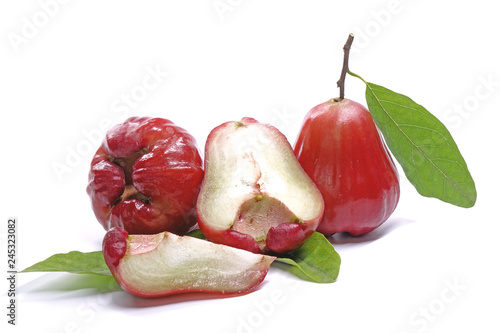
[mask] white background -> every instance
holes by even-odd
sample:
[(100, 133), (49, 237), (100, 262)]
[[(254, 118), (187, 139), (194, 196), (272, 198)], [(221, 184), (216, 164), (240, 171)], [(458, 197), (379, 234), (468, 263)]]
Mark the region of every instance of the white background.
[[(0, 7), (0, 93), (2, 161), (1, 220), (18, 217), (18, 269), (23, 269), (58, 252), (99, 250), (104, 232), (92, 213), (85, 189), (90, 160), (103, 134), (102, 126), (118, 123), (132, 115), (165, 117), (193, 133), (201, 149), (210, 130), (223, 122), (248, 116), (276, 125), (293, 144), (304, 116), (310, 108), (338, 95), (336, 84), (342, 66), (342, 48), (350, 31), (356, 34), (349, 68), (370, 81), (409, 96), (442, 120), (453, 135), (477, 184), (478, 200), (473, 209), (464, 209), (419, 196), (401, 172), (401, 202), (391, 218), (380, 229), (358, 239), (336, 234), (332, 241), (343, 260), (339, 277), (334, 284), (315, 284), (300, 280), (273, 266), (259, 290), (245, 296), (220, 299), (196, 295), (143, 300), (119, 291), (102, 293), (95, 289), (101, 285), (96, 277), (51, 273), (28, 273), (17, 276), (17, 327), (7, 325), (7, 281), (2, 277), (1, 326), (22, 332), (107, 332), (111, 331), (220, 332), (499, 332), (500, 293), (498, 191), (498, 155), (500, 112), (500, 58), (498, 9), (491, 0), (434, 2), (430, 0), (322, 1), (205, 0), (201, 1), (39, 1), (3, 1)], [(365, 104), (363, 82), (348, 76), (346, 86), (346, 97)], [(160, 72), (156, 86), (146, 91), (142, 85), (150, 70)], [(6, 222), (1, 226), (3, 260), (1, 267), (6, 267)], [(128, 108), (123, 99), (133, 96)]]

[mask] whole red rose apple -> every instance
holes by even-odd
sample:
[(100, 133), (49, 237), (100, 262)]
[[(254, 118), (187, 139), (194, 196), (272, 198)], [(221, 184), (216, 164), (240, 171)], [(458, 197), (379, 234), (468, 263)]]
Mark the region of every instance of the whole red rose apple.
[(98, 220), (106, 230), (116, 227), (121, 227), (131, 234), (151, 234), (167, 231), (179, 234), (187, 232), (196, 222), (196, 201), (203, 176), (202, 161), (195, 138), (184, 129), (165, 119), (145, 117), (131, 117), (121, 124), (116, 125), (107, 132), (102, 144), (97, 151), (91, 163), (87, 192), (91, 199), (92, 207)]
[(369, 111), (360, 104), (348, 99), (332, 99), (311, 109), (306, 116), (294, 147), (294, 151), (303, 168), (316, 184), (323, 195), (325, 206), (324, 216), (316, 231), (328, 235), (345, 231), (356, 236), (374, 230), (389, 218), (397, 206), (400, 194), (399, 181), (397, 170)]

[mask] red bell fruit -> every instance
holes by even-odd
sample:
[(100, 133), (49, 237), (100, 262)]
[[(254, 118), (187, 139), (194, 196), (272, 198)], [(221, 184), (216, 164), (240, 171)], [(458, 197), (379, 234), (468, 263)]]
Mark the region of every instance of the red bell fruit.
[(178, 236), (168, 232), (164, 232), (152, 235), (129, 235), (124, 229), (116, 227), (108, 231), (103, 241), (103, 253), (105, 261), (116, 280), (123, 289), (132, 294), (144, 297), (154, 297), (191, 292), (203, 292), (225, 294), (235, 294), (251, 291), (263, 281), (275, 257), (252, 253), (239, 249), (187, 236)]
[(323, 196), (325, 203), (325, 212), (317, 231), (327, 235), (342, 232), (347, 232), (353, 235), (359, 235), (372, 231), (388, 219), (397, 206), (400, 192), (398, 174), (394, 164), (369, 111), (362, 105), (347, 99), (332, 99), (311, 109), (305, 118), (294, 147), (295, 154), (304, 169), (317, 185)]
[(244, 249), (257, 253), (265, 253), (269, 252), (282, 253), (296, 249), (314, 232), (322, 216), (324, 207), (320, 192), (304, 171), (294, 156), (293, 151), (285, 136), (273, 126), (260, 123), (251, 118), (244, 118), (240, 121), (227, 122), (213, 129), (209, 135), (205, 147), (205, 175), (197, 202), (198, 222), (199, 226), (205, 236), (212, 241)]
[(98, 220), (106, 230), (119, 226), (133, 234), (152, 234), (164, 231), (183, 234), (196, 224), (196, 214), (195, 205), (203, 175), (202, 160), (194, 137), (185, 130), (165, 118), (131, 117), (121, 124), (115, 126), (108, 131), (102, 145), (97, 151), (91, 163), (87, 192), (90, 196), (93, 209)]

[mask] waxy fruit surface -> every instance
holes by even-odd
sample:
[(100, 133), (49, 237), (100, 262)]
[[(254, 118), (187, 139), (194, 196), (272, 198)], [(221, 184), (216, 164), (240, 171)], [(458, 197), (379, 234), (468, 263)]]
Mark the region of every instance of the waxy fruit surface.
[(92, 207), (98, 220), (106, 230), (117, 226), (123, 228), (132, 234), (151, 234), (166, 231), (182, 234), (188, 231), (196, 222), (195, 204), (203, 176), (202, 160), (194, 137), (184, 129), (165, 119), (144, 117), (131, 117), (121, 124), (115, 126), (108, 131), (102, 144), (97, 151), (91, 163), (87, 192), (91, 199)]
[(311, 109), (306, 116), (294, 147), (294, 152), (302, 166), (318, 187), (322, 194), (325, 202), (325, 212), (317, 231), (327, 235), (342, 232), (347, 232), (356, 236), (372, 231), (386, 221), (396, 208), (400, 193), (398, 173), (396, 168), (369, 111), (359, 103), (346, 99), (340, 100), (332, 99)]

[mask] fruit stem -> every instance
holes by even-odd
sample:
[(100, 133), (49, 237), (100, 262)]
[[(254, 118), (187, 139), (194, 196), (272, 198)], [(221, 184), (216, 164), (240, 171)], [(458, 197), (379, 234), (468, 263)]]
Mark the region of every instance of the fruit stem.
[(342, 70), (340, 79), (337, 81), (337, 85), (340, 89), (340, 96), (339, 100), (344, 100), (345, 80), (347, 72), (349, 72), (348, 65), (349, 55), (351, 46), (353, 42), (354, 36), (354, 34), (350, 33), (346, 42), (343, 48), (344, 52), (344, 57)]

